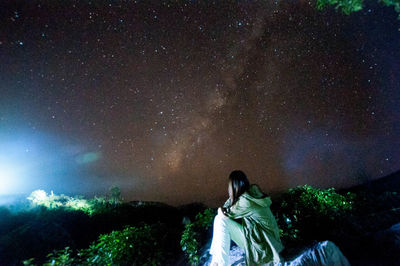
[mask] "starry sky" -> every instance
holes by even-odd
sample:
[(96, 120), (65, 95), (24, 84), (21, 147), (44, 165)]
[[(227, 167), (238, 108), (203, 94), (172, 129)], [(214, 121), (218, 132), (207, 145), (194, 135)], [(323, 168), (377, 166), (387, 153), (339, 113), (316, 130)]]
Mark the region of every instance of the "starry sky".
[(196, 201), (217, 206), (227, 197), (227, 179), (231, 171), (241, 169), (247, 174), (251, 183), (258, 183), (265, 192), (274, 193), (299, 185), (344, 188), (400, 170), (400, 22), (393, 10), (371, 1), (359, 12), (346, 16), (332, 9), (317, 12), (313, 1), (64, 1), (0, 1), (0, 194), (27, 193), (35, 189), (53, 190), (57, 193), (91, 195), (105, 194), (112, 185), (120, 186), (124, 200), (151, 200), (177, 205)]

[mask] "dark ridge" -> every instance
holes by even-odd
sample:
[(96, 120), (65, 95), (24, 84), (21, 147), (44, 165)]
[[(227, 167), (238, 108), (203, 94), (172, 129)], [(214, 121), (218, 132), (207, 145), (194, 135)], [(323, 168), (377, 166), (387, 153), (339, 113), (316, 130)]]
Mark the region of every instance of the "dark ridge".
[(127, 204), (133, 207), (146, 206), (159, 207), (170, 208), (174, 208), (174, 207), (165, 203), (152, 201), (147, 201), (135, 200), (137, 201), (133, 201), (127, 202)]
[(192, 222), (194, 220), (196, 215), (200, 212), (204, 211), (207, 207), (207, 206), (202, 203), (195, 203), (197, 202), (183, 205), (177, 207), (178, 211), (185, 217), (185, 216), (189, 218)]
[(378, 193), (382, 193), (388, 191), (400, 191), (400, 170), (397, 171), (384, 177), (379, 178), (374, 180), (371, 180), (359, 185), (354, 186), (350, 188), (339, 190), (340, 191), (358, 192), (361, 191), (372, 191)]

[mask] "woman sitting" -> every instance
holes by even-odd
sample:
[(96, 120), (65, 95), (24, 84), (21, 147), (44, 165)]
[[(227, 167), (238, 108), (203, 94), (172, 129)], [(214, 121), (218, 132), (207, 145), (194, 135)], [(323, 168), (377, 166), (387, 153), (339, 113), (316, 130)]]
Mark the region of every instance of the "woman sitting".
[(225, 203), (223, 207), (218, 209), (218, 213), (214, 219), (213, 236), (210, 252), (212, 259), (211, 265), (216, 266), (229, 265), (229, 257), (230, 243), (232, 239), (240, 248), (245, 250), (247, 265), (256, 265), (282, 262), (279, 254), (283, 249), (279, 234), (279, 229), (276, 221), (270, 209), (271, 201), (270, 197), (262, 193), (260, 189), (256, 184), (250, 185), (245, 173), (239, 170), (235, 170), (230, 174), (228, 188), (229, 198)]

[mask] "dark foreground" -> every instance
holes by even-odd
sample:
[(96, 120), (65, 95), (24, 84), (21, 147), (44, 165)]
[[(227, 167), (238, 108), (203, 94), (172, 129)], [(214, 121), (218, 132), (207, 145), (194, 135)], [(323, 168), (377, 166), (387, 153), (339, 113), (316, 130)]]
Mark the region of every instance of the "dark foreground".
[[(33, 201), (0, 207), (0, 265), (41, 265), (45, 263), (101, 265), (109, 263), (114, 264), (161, 265), (184, 265), (201, 263), (201, 251), (206, 249), (211, 238), (212, 220), (216, 210), (208, 208), (201, 204), (191, 204), (179, 207), (173, 207), (162, 203), (146, 202), (138, 202), (122, 203), (115, 198), (109, 197), (86, 200), (48, 194), (44, 201)], [(273, 198), (272, 209), (277, 218), (281, 231), (282, 239), (286, 247), (283, 256), (290, 257), (306, 247), (325, 240), (330, 240), (337, 245), (352, 265), (397, 265), (400, 260), (400, 226), (395, 224), (400, 223), (400, 174), (396, 173), (385, 178), (343, 191), (323, 190), (305, 186), (289, 190)]]

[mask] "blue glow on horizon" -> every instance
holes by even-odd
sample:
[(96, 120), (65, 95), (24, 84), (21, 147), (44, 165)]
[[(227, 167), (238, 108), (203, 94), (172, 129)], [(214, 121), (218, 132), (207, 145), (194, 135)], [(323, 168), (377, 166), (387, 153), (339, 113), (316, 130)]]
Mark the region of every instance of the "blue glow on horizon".
[(66, 140), (62, 140), (50, 135), (31, 130), (22, 130), (19, 132), (12, 132), (6, 131), (0, 132), (0, 196), (18, 194), (29, 193), (37, 189), (68, 191), (85, 190), (83, 178), (86, 173), (85, 165), (96, 162), (101, 158), (101, 154), (94, 152), (89, 152), (81, 145), (68, 143)]

